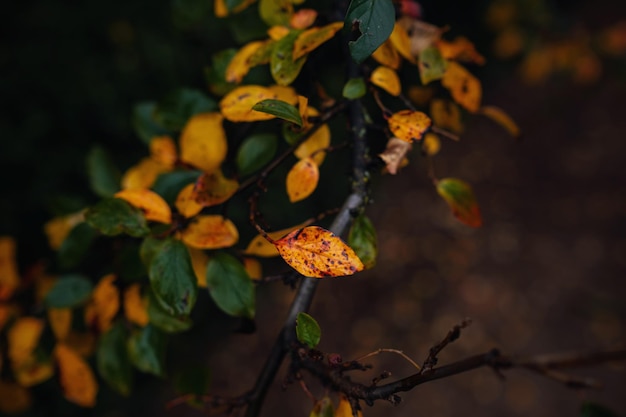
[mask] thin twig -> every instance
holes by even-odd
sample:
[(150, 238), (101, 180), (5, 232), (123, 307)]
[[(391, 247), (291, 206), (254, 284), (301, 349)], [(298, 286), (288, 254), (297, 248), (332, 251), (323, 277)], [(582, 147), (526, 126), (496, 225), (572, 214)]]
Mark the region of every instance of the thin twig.
[(376, 355), (384, 352), (397, 354), (401, 356), (414, 366), (418, 370), (422, 369), (419, 364), (418, 364), (408, 356), (400, 350), (389, 348), (381, 348), (377, 350), (369, 353), (354, 360), (356, 362), (360, 362), (365, 359)]
[(429, 353), (427, 357), (424, 361), (420, 371), (422, 374), (432, 368), (437, 364), (438, 358), (439, 353), (447, 346), (451, 343), (458, 339), (461, 333), (461, 330), (465, 328), (471, 324), (471, 320), (467, 318), (460, 323), (454, 326), (440, 342), (436, 345), (430, 348)]

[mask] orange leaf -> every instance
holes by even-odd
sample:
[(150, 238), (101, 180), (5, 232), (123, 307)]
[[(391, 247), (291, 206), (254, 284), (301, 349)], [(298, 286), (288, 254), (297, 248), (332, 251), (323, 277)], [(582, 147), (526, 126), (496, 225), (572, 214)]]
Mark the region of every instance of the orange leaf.
[(484, 115), (488, 117), (497, 123), (509, 132), (514, 138), (518, 138), (521, 134), (519, 126), (515, 122), (508, 114), (498, 107), (494, 106), (482, 106), (479, 112)]
[(117, 313), (120, 307), (119, 290), (113, 283), (116, 279), (115, 274), (109, 274), (102, 278), (93, 290), (92, 299), (85, 310), (85, 320), (87, 324), (91, 326), (95, 325), (100, 333), (106, 332), (110, 327), (113, 319)]
[(401, 58), (397, 51), (389, 40), (387, 40), (378, 48), (374, 52), (372, 56), (377, 62), (388, 67), (395, 69), (399, 69), (401, 61)]
[[(235, 122), (246, 122), (268, 120), (275, 118), (275, 116), (270, 114), (256, 111), (251, 108), (259, 102), (266, 99), (276, 99), (276, 95), (273, 91), (266, 87), (255, 85), (249, 85), (236, 88), (227, 94), (220, 102), (220, 108), (223, 116), (230, 121)], [(208, 130), (204, 134), (215, 134)]]
[(329, 40), (343, 27), (344, 23), (342, 22), (335, 22), (322, 27), (315, 27), (307, 30), (301, 33), (294, 42), (293, 53), (293, 59), (294, 61), (314, 50), (324, 43)]
[(427, 115), (422, 112), (409, 110), (402, 110), (392, 115), (388, 120), (388, 124), (391, 131), (397, 138), (404, 140), (410, 143), (416, 140), (420, 140), (424, 134), (430, 127), (432, 123), (431, 119)]
[(141, 288), (140, 284), (133, 284), (124, 290), (124, 312), (126, 319), (130, 322), (142, 327), (147, 325), (149, 322), (149, 317), (147, 311), (147, 306), (148, 302), (147, 298), (141, 296)]
[[(262, 257), (271, 257), (279, 255), (278, 251), (274, 245), (266, 239), (263, 235), (259, 234), (252, 239), (248, 245), (244, 253), (248, 255), (252, 255)], [(273, 240), (277, 240), (283, 237), (287, 234), (297, 229), (300, 229), (309, 225), (312, 221), (307, 221), (307, 222), (284, 229), (268, 233), (268, 236)]]
[(152, 138), (150, 142), (150, 152), (151, 158), (155, 160), (158, 163), (172, 170), (178, 158), (176, 146), (172, 138), (168, 136), (158, 136)]
[(98, 384), (92, 370), (82, 357), (65, 345), (58, 343), (54, 351), (58, 366), (60, 375), (60, 383), (63, 389), (64, 394), (67, 400), (83, 407), (94, 407), (98, 390)]
[[(314, 134), (298, 146), (294, 152), (294, 155), (300, 159), (311, 157), (319, 167), (321, 165), (325, 158), (326, 153), (322, 150), (330, 147), (331, 135), (330, 129), (327, 124), (322, 124)], [(319, 112), (314, 108), (309, 106), (306, 110), (306, 120), (304, 133), (309, 130), (311, 126), (308, 122), (308, 117), (314, 116), (318, 116)]]
[(435, 125), (443, 129), (445, 129), (458, 134), (461, 134), (464, 130), (460, 108), (453, 102), (441, 99), (433, 99), (430, 104), (430, 115)]
[(121, 180), (121, 185), (122, 189), (147, 189), (151, 187), (160, 174), (170, 171), (170, 168), (158, 162), (154, 159), (150, 157), (147, 157), (142, 159), (136, 164), (128, 169), (124, 174)]
[(467, 62), (471, 62), (482, 66), (485, 62), (485, 58), (477, 52), (473, 43), (466, 38), (461, 36), (456, 38), (451, 42), (441, 39), (436, 42), (436, 45), (440, 51), (441, 55), (448, 60), (457, 60)]
[(41, 362), (34, 356), (32, 356), (18, 366), (13, 365), (13, 373), (17, 382), (22, 386), (29, 387), (36, 385), (49, 379), (54, 375), (54, 368), (52, 363), (48, 362)]
[(184, 243), (191, 247), (201, 249), (215, 249), (229, 247), (237, 243), (239, 237), (237, 229), (233, 223), (229, 220), (220, 215), (202, 215), (196, 217), (181, 234), (181, 238)]
[(303, 200), (313, 193), (317, 186), (319, 178), (319, 170), (317, 165), (313, 159), (308, 157), (297, 162), (288, 173), (286, 180), (286, 187), (290, 202), (295, 202)]
[(215, 112), (197, 114), (191, 117), (183, 129), (180, 138), (181, 160), (186, 162), (206, 172), (212, 172), (219, 168), (226, 156), (227, 152), (227, 144), (226, 135), (222, 126), (223, 116)]
[(96, 336), (92, 333), (80, 333), (75, 331), (71, 331), (66, 339), (63, 343), (71, 349), (83, 357), (87, 357), (93, 354), (96, 347)]
[(28, 361), (37, 345), (44, 326), (43, 320), (32, 317), (22, 317), (17, 319), (8, 331), (7, 335), (8, 345), (8, 357), (14, 366), (19, 366)]
[(294, 29), (305, 29), (312, 25), (315, 21), (317, 17), (317, 11), (313, 9), (301, 9), (293, 14), (290, 19), (290, 26)]
[(47, 312), (48, 320), (55, 336), (57, 341), (61, 341), (65, 340), (69, 333), (71, 328), (72, 318), (72, 310), (69, 308), (49, 308)]
[(196, 202), (195, 184), (192, 183), (185, 186), (179, 193), (175, 202), (175, 205), (180, 214), (187, 218), (193, 217), (201, 211), (203, 207), (202, 205)]
[(0, 300), (8, 300), (19, 285), (20, 279), (15, 257), (15, 241), (12, 237), (4, 236), (0, 236)]
[(455, 62), (450, 61), (442, 79), (442, 85), (449, 90), (454, 100), (463, 107), (469, 111), (474, 113), (479, 110), (482, 96), (482, 89), (480, 81), (459, 64)]
[(250, 279), (255, 280), (260, 280), (262, 277), (262, 269), (261, 264), (258, 260), (254, 258), (250, 258), (246, 257), (243, 260), (244, 267)]
[(269, 28), (267, 32), (271, 40), (276, 41), (280, 40), (290, 32), (289, 28), (286, 27), (281, 25), (277, 25)]
[(280, 255), (287, 263), (301, 274), (308, 277), (314, 277), (341, 276), (350, 275), (362, 270), (364, 266), (353, 250), (338, 237), (329, 231), (317, 226), (310, 226), (292, 232), (274, 243)]
[[(69, 233), (76, 225), (84, 221), (84, 212), (82, 209), (81, 211), (60, 217), (56, 217), (44, 224), (44, 231), (48, 239), (49, 245), (53, 250), (58, 250)], [(2, 255), (2, 249), (0, 249), (0, 259)], [(1, 260), (0, 265), (2, 265)]]
[(143, 212), (146, 219), (167, 224), (171, 223), (171, 211), (169, 206), (161, 196), (152, 191), (144, 189), (132, 190), (128, 189), (117, 192), (114, 197), (122, 199), (126, 201), (133, 206), (140, 209)]
[(388, 67), (382, 66), (378, 66), (372, 73), (370, 76), (370, 81), (375, 85), (383, 89), (393, 96), (398, 96), (401, 92), (401, 87), (400, 80), (396, 72), (392, 69)]
[(175, 204), (180, 213), (187, 217), (191, 217), (195, 215), (204, 207), (211, 207), (222, 203), (228, 200), (237, 190), (239, 185), (236, 180), (225, 178), (220, 169), (211, 174), (201, 174), (198, 178), (195, 184), (190, 184), (183, 188), (179, 194)]
[(472, 227), (481, 227), (482, 221), (479, 208), (471, 186), (465, 182), (461, 180), (453, 178), (445, 178), (437, 181), (436, 186), (438, 194), (447, 202), (456, 218), (463, 223)]
[(198, 287), (203, 288), (207, 288), (206, 275), (206, 271), (209, 258), (203, 250), (198, 249), (187, 246), (187, 249), (189, 253), (191, 260), (192, 267), (198, 283)]
[(235, 55), (231, 60), (226, 69), (225, 78), (227, 82), (239, 84), (243, 78), (249, 71), (251, 67), (251, 58), (258, 50), (266, 45), (270, 41), (253, 41), (243, 46)]
[(412, 147), (411, 143), (394, 137), (389, 139), (389, 140), (383, 153), (379, 154), (379, 157), (385, 162), (387, 170), (390, 174), (395, 175), (400, 167), (404, 159), (406, 154)]

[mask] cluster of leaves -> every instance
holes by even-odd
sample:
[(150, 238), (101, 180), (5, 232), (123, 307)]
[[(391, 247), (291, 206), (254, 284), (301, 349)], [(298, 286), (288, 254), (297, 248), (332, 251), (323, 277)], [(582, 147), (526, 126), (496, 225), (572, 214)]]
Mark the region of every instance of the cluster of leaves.
[[(105, 150), (95, 147), (86, 160), (92, 190), (102, 200), (83, 210), (50, 220), (44, 227), (62, 270), (76, 268), (91, 248), (106, 240), (117, 257), (96, 277), (77, 274), (53, 275), (41, 268), (20, 279), (14, 260), (14, 242), (9, 238), (0, 239), (0, 327), (7, 335), (7, 353), (12, 382), (0, 382), (0, 398), (19, 398), (11, 412), (28, 407), (29, 388), (57, 375), (66, 398), (79, 406), (94, 406), (99, 383), (86, 359), (95, 354), (98, 375), (118, 393), (130, 394), (134, 370), (164, 376), (167, 334), (187, 331), (192, 325), (190, 317), (200, 289), (206, 288), (217, 307), (230, 316), (255, 318), (255, 286), (263, 279), (263, 258), (279, 256), (304, 277), (348, 276), (374, 265), (377, 251), (374, 224), (362, 213), (355, 218), (347, 241), (308, 221), (269, 234), (259, 223), (255, 201), (264, 189), (266, 177), (287, 160), (294, 162), (283, 180), (285, 193), (292, 204), (310, 197), (316, 189), (326, 154), (333, 151), (328, 120), (341, 112), (348, 100), (369, 100), (378, 112), (364, 115), (371, 127), (384, 120), (386, 148), (379, 156), (386, 171), (394, 175), (407, 160), (415, 143), (430, 160), (441, 148), (439, 135), (454, 136), (462, 132), (462, 114), (483, 114), (500, 123), (514, 135), (520, 134), (512, 120), (498, 108), (481, 106), (481, 83), (460, 63), (481, 64), (485, 61), (466, 38), (444, 40), (444, 30), (406, 14), (397, 19), (391, 0), (352, 0), (344, 21), (331, 21), (314, 9), (296, 9), (301, 0), (259, 0), (258, 16), (267, 26), (267, 38), (249, 42), (237, 50), (218, 53), (207, 75), (212, 96), (193, 89), (179, 89), (157, 103), (142, 103), (135, 109), (134, 120), (138, 136), (148, 145), (147, 156), (121, 174)], [(336, 37), (343, 27), (345, 37), (352, 28), (357, 39), (346, 45), (355, 61), (363, 64), (361, 74), (346, 81), (341, 95), (330, 96), (320, 82), (304, 96), (292, 86), (312, 54)], [(470, 185), (456, 178), (437, 178), (432, 174), (435, 187), (460, 221), (475, 228), (481, 225), (480, 211)], [(243, 11), (256, 2), (216, 0), (215, 15), (222, 17)], [(28, 288), (33, 289), (36, 315), (28, 313), (13, 303), (15, 293)], [(251, 68), (267, 65), (273, 82), (269, 86), (247, 82)], [(410, 87), (404, 89), (398, 72), (404, 61), (418, 68), (408, 76)], [(250, 219), (259, 234), (241, 246), (239, 231), (248, 226)], [(322, 400), (317, 415), (328, 415), (329, 401)], [(315, 331), (309, 329), (304, 343), (315, 345)], [(347, 403), (342, 399), (334, 414), (341, 415)], [(391, 111), (382, 103), (390, 100), (399, 110)], [(250, 197), (250, 215), (240, 213)]]

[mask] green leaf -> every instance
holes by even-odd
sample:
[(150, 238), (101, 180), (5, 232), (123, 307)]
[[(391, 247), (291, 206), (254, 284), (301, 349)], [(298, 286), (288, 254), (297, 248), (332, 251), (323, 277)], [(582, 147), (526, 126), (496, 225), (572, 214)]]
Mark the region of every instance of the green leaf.
[(298, 110), (295, 106), (283, 101), (274, 99), (266, 99), (259, 102), (252, 107), (252, 109), (261, 112), (270, 114), (282, 119), (293, 123), (299, 126), (302, 126), (303, 122)]
[(344, 98), (351, 99), (357, 99), (365, 95), (367, 88), (363, 78), (359, 77), (360, 78), (352, 78), (347, 81), (343, 88), (342, 94)]
[(319, 325), (313, 317), (304, 312), (300, 312), (297, 316), (296, 323), (296, 331), (297, 339), (302, 343), (307, 345), (312, 349), (316, 347), (319, 343), (321, 336), (321, 330)]
[(345, 28), (356, 27), (361, 34), (356, 41), (350, 41), (349, 45), (351, 56), (357, 63), (361, 63), (368, 57), (383, 43), (388, 39), (393, 29), (395, 22), (395, 11), (391, 0), (351, 0), (345, 19)]
[(87, 172), (91, 188), (94, 193), (101, 197), (112, 197), (120, 188), (120, 183), (121, 175), (119, 171), (112, 161), (110, 156), (101, 146), (94, 146), (89, 153), (86, 160)]
[(116, 391), (125, 396), (129, 396), (132, 386), (133, 376), (133, 372), (129, 356), (126, 345), (127, 333), (125, 324), (119, 319), (106, 333), (102, 335), (99, 341), (96, 355), (97, 357), (97, 367), (99, 375)]
[(201, 172), (196, 170), (191, 171), (185, 170), (187, 171), (175, 171), (161, 174), (157, 178), (151, 189), (161, 196), (168, 204), (173, 205), (180, 191), (187, 185), (196, 181), (196, 179), (200, 176)]
[(197, 90), (185, 88), (180, 88), (170, 93), (161, 100), (155, 110), (154, 117), (157, 123), (169, 130), (178, 131), (184, 127), (189, 118), (196, 114), (204, 112), (209, 112), (217, 109), (217, 103), (205, 94)]
[(88, 224), (83, 222), (81, 222), (71, 229), (68, 235), (61, 245), (57, 253), (59, 263), (62, 268), (70, 268), (76, 266), (83, 258), (90, 248), (91, 244), (97, 235), (97, 231)]
[(216, 95), (221, 96), (226, 94), (236, 87), (236, 83), (230, 83), (225, 80), (225, 75), (226, 69), (232, 59), (237, 53), (237, 49), (231, 48), (215, 53), (212, 57), (212, 66), (205, 68), (205, 78), (209, 86), (211, 92)]
[(479, 208), (471, 186), (465, 182), (461, 180), (453, 178), (444, 178), (436, 182), (437, 191), (442, 198), (447, 202), (451, 209), (453, 214), (458, 220), (467, 225), (473, 227), (481, 227), (482, 221)]
[(164, 240), (160, 239), (150, 236), (148, 236), (143, 240), (139, 250), (139, 255), (142, 261), (146, 268), (149, 268), (153, 260), (160, 250), (162, 245), (164, 244)]
[(259, 14), (264, 22), (270, 27), (278, 25), (283, 26), (289, 26), (290, 19), (293, 13), (293, 5), (291, 0), (260, 0), (259, 5)]
[(223, 252), (217, 252), (209, 260), (206, 271), (207, 285), (211, 296), (219, 308), (228, 314), (234, 316), (240, 316), (253, 318), (255, 313), (255, 290), (253, 282), (249, 277), (243, 266), (235, 257)]
[(49, 308), (72, 308), (80, 305), (87, 301), (91, 295), (93, 288), (92, 283), (86, 278), (80, 275), (67, 275), (59, 278), (46, 295), (44, 302), (45, 306)]
[(228, 11), (230, 12), (237, 8), (239, 6), (244, 3), (245, 0), (225, 0), (225, 4)]
[(377, 250), (377, 237), (375, 229), (371, 221), (366, 216), (362, 214), (355, 219), (350, 230), (348, 238), (348, 245), (353, 249), (364, 265), (366, 269), (372, 268), (376, 264)]
[(581, 417), (619, 417), (617, 413), (610, 409), (600, 404), (588, 401), (583, 404), (581, 408)]
[(270, 70), (273, 77), (277, 84), (284, 86), (291, 84), (298, 76), (307, 58), (307, 55), (301, 57), (294, 61), (293, 58), (293, 52), (294, 42), (302, 31), (298, 30), (292, 30), (291, 32), (279, 40), (274, 47), (270, 59)]
[(115, 198), (108, 198), (101, 201), (87, 210), (85, 216), (85, 220), (89, 225), (98, 230), (105, 235), (112, 236), (123, 234), (127, 234), (134, 237), (142, 237), (149, 233), (146, 220), (141, 210), (134, 207), (123, 200)]
[(174, 382), (175, 389), (181, 394), (193, 394), (197, 396), (205, 395), (208, 391), (210, 383), (211, 374), (209, 368), (201, 363), (198, 363), (185, 368), (175, 375)]
[(162, 308), (155, 295), (151, 292), (149, 298), (147, 311), (150, 323), (161, 330), (167, 333), (176, 333), (188, 330), (193, 324), (188, 316), (173, 316)]
[(418, 62), (418, 66), (420, 74), (420, 78), (423, 85), (430, 83), (432, 81), (440, 79), (444, 76), (447, 66), (447, 61), (441, 54), (440, 50), (433, 45), (422, 50), (419, 55)]
[(334, 406), (332, 400), (327, 396), (320, 399), (322, 400), (317, 401), (309, 416), (310, 417), (334, 417), (335, 413), (334, 412)]
[(193, 271), (189, 254), (185, 245), (177, 239), (168, 238), (163, 240), (152, 257), (148, 270), (151, 285), (157, 300), (166, 311), (172, 315), (189, 315), (196, 301), (197, 293), (197, 282)]
[(278, 138), (272, 134), (256, 134), (245, 139), (238, 151), (236, 160), (239, 173), (242, 177), (248, 175), (260, 169), (272, 160), (276, 152), (278, 144)]
[(135, 132), (144, 143), (149, 144), (152, 138), (152, 137), (166, 134), (169, 132), (157, 123), (154, 117), (154, 112), (156, 108), (156, 102), (143, 102), (135, 105), (133, 112), (132, 122)]
[(134, 332), (128, 340), (127, 347), (131, 363), (138, 369), (144, 372), (153, 374), (157, 376), (165, 376), (165, 358), (166, 344), (167, 340), (166, 335), (152, 325), (148, 324), (147, 326)]

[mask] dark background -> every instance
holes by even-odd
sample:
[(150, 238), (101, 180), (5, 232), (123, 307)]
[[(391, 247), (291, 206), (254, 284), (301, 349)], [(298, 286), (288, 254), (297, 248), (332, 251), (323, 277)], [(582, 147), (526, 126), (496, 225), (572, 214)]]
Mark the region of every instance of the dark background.
[[(437, 160), (438, 175), (460, 177), (474, 184), (486, 225), (474, 231), (455, 222), (428, 182), (425, 165), (417, 158), (396, 177), (387, 176), (375, 182), (375, 202), (368, 211), (379, 232), (380, 253), (377, 267), (356, 277), (323, 281), (312, 310), (323, 329), (321, 349), (353, 358), (382, 347), (397, 347), (419, 361), (431, 345), (465, 316), (475, 321), (440, 357), (445, 362), (497, 347), (513, 355), (607, 347), (624, 341), (626, 248), (626, 143), (626, 86), (624, 66), (609, 60), (601, 79), (590, 85), (574, 84), (570, 78), (556, 76), (539, 85), (525, 85), (518, 75), (519, 60), (503, 62), (491, 59), (478, 73), (484, 83), (484, 103), (504, 107), (522, 127), (523, 140), (515, 143), (500, 127), (483, 118), (469, 119), (461, 143), (446, 142)], [(235, 44), (232, 34), (215, 19), (206, 24), (211, 4), (192, 0), (162, 1), (58, 1), (14, 2), (4, 6), (0, 42), (0, 180), (0, 233), (17, 237), (21, 266), (49, 254), (41, 225), (52, 216), (80, 208), (97, 200), (88, 190), (84, 157), (95, 143), (110, 150), (122, 170), (147, 153), (131, 127), (132, 106), (139, 101), (158, 99), (175, 87), (205, 88), (203, 70), (215, 50)], [(365, 416), (408, 415), (460, 416), (465, 415), (576, 415), (583, 400), (595, 400), (626, 416), (624, 365), (614, 365), (586, 372), (606, 382), (603, 392), (576, 392), (522, 371), (511, 371), (503, 382), (487, 369), (426, 385), (402, 396), (405, 401), (396, 410), (385, 404), (364, 411)], [(206, 361), (213, 370), (213, 391), (223, 394), (241, 392), (251, 386), (280, 326), (292, 294), (288, 288), (277, 284), (259, 291), (257, 333), (207, 344)], [(581, 26), (594, 31), (625, 18), (624, 7), (619, 1), (573, 2), (546, 2), (554, 18), (545, 36), (566, 37), (572, 27)], [(488, 58), (493, 35), (481, 24), (488, 2), (423, 1), (427, 20), (467, 35)], [(96, 414), (127, 415), (135, 413), (200, 415), (183, 407), (166, 413), (161, 402), (176, 395), (167, 384), (148, 377), (138, 380), (136, 398), (96, 410)], [(279, 379), (270, 394), (264, 415), (308, 415), (311, 405), (297, 385), (282, 393)], [(397, 377), (409, 372), (408, 365), (392, 355), (371, 360), (377, 370), (390, 369)]]

